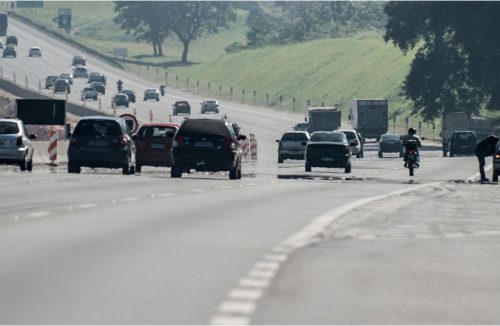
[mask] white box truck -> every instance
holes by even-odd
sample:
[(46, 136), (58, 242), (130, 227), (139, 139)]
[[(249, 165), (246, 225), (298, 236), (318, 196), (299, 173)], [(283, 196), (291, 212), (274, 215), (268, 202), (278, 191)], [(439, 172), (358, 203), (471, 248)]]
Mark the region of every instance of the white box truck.
[(352, 107), (350, 117), (353, 129), (355, 129), (365, 138), (375, 138), (378, 140), (382, 134), (385, 134), (388, 130), (388, 100), (384, 99), (356, 99), (352, 101)]
[(308, 108), (308, 125), (307, 130), (311, 133), (317, 131), (333, 131), (341, 127), (341, 111), (334, 107), (318, 107), (314, 108)]

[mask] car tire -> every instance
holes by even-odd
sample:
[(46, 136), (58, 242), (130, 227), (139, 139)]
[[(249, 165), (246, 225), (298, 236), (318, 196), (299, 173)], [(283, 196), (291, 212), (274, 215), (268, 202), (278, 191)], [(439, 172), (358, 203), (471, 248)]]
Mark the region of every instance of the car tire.
[(171, 168), (171, 178), (181, 178), (183, 169), (180, 167), (173, 165)]
[(230, 169), (229, 174), (229, 178), (230, 180), (234, 180), (237, 179), (238, 175), (238, 170), (239, 166), (235, 166), (235, 167)]
[(156, 98), (157, 103), (159, 100), (159, 98)]
[(312, 171), (312, 167), (307, 163), (305, 165), (305, 172), (311, 172)]
[(125, 106), (126, 107), (128, 108), (129, 106), (128, 102)]
[(351, 164), (348, 164), (345, 168), (345, 173), (351, 173)]
[(27, 163), (27, 167), (26, 165), (27, 170), (31, 172), (33, 168), (33, 163), (32, 159), (28, 162)]
[(378, 157), (381, 158), (383, 158), (383, 152), (379, 151), (378, 153)]
[(404, 157), (404, 152), (402, 151), (400, 152), (399, 153), (399, 157), (402, 158)]
[(283, 157), (279, 156), (278, 157), (278, 163), (284, 163), (284, 161)]
[(450, 151), (449, 155), (450, 157), (454, 157), (455, 154), (451, 151)]
[(23, 158), (19, 163), (20, 169), (21, 171), (25, 171), (27, 167), (27, 165), (26, 158)]
[(360, 156), (360, 158), (364, 158), (364, 151), (361, 151)]
[(356, 158), (360, 158), (361, 157), (361, 153), (360, 153), (356, 155)]
[(493, 170), (492, 181), (494, 182), (498, 182), (499, 170)]
[(141, 164), (137, 163), (136, 162), (136, 166), (135, 169), (137, 173), (141, 173), (142, 169), (142, 168)]
[(73, 162), (69, 161), (68, 164), (68, 173), (80, 173), (81, 171), (81, 166)]

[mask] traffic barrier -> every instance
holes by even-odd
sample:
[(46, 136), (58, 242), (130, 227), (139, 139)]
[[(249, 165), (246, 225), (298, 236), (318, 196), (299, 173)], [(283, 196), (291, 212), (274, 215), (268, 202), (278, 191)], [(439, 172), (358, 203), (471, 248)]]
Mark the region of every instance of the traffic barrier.
[(51, 164), (54, 164), (55, 161), (57, 161), (57, 144), (58, 134), (58, 130), (51, 130), (49, 134), (49, 148), (48, 146), (49, 159), (51, 162)]
[(137, 115), (137, 111), (135, 107), (133, 109), (133, 116), (136, 117)]
[(99, 110), (102, 110), (102, 102), (101, 98), (98, 98), (98, 106)]
[(153, 122), (153, 113), (151, 108), (149, 112), (150, 118), (150, 122)]
[(244, 159), (248, 159), (250, 155), (250, 151), (249, 150), (250, 144), (248, 139), (246, 139), (241, 141), (242, 153), (243, 160)]
[(250, 135), (250, 156), (251, 160), (257, 160), (257, 139), (256, 141), (255, 136), (252, 132)]
[(13, 80), (15, 84), (16, 82), (16, 74), (14, 70), (13, 75)]
[(25, 78), (25, 85), (27, 89), (28, 87), (28, 77), (26, 73)]

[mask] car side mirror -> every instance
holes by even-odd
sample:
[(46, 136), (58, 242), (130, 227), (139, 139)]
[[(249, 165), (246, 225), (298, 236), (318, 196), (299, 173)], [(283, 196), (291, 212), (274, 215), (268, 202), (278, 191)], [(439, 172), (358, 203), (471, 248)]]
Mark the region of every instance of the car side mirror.
[(29, 137), (29, 139), (33, 140), (38, 138), (36, 136), (35, 134), (30, 134)]
[(358, 142), (356, 141), (354, 141), (350, 143), (350, 146), (357, 146), (358, 144)]
[(277, 143), (281, 142), (279, 141), (281, 140), (276, 140)]
[(244, 135), (240, 135), (236, 138), (239, 140), (245, 140), (248, 138)]

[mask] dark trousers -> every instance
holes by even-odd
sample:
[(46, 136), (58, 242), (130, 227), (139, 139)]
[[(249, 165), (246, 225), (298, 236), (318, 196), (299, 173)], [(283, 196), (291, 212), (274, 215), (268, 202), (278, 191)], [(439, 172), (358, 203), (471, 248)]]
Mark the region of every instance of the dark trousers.
[(476, 156), (478, 157), (479, 165), (479, 169), (481, 180), (485, 180), (486, 178), (484, 167), (486, 163), (485, 161), (485, 157), (481, 155)]

